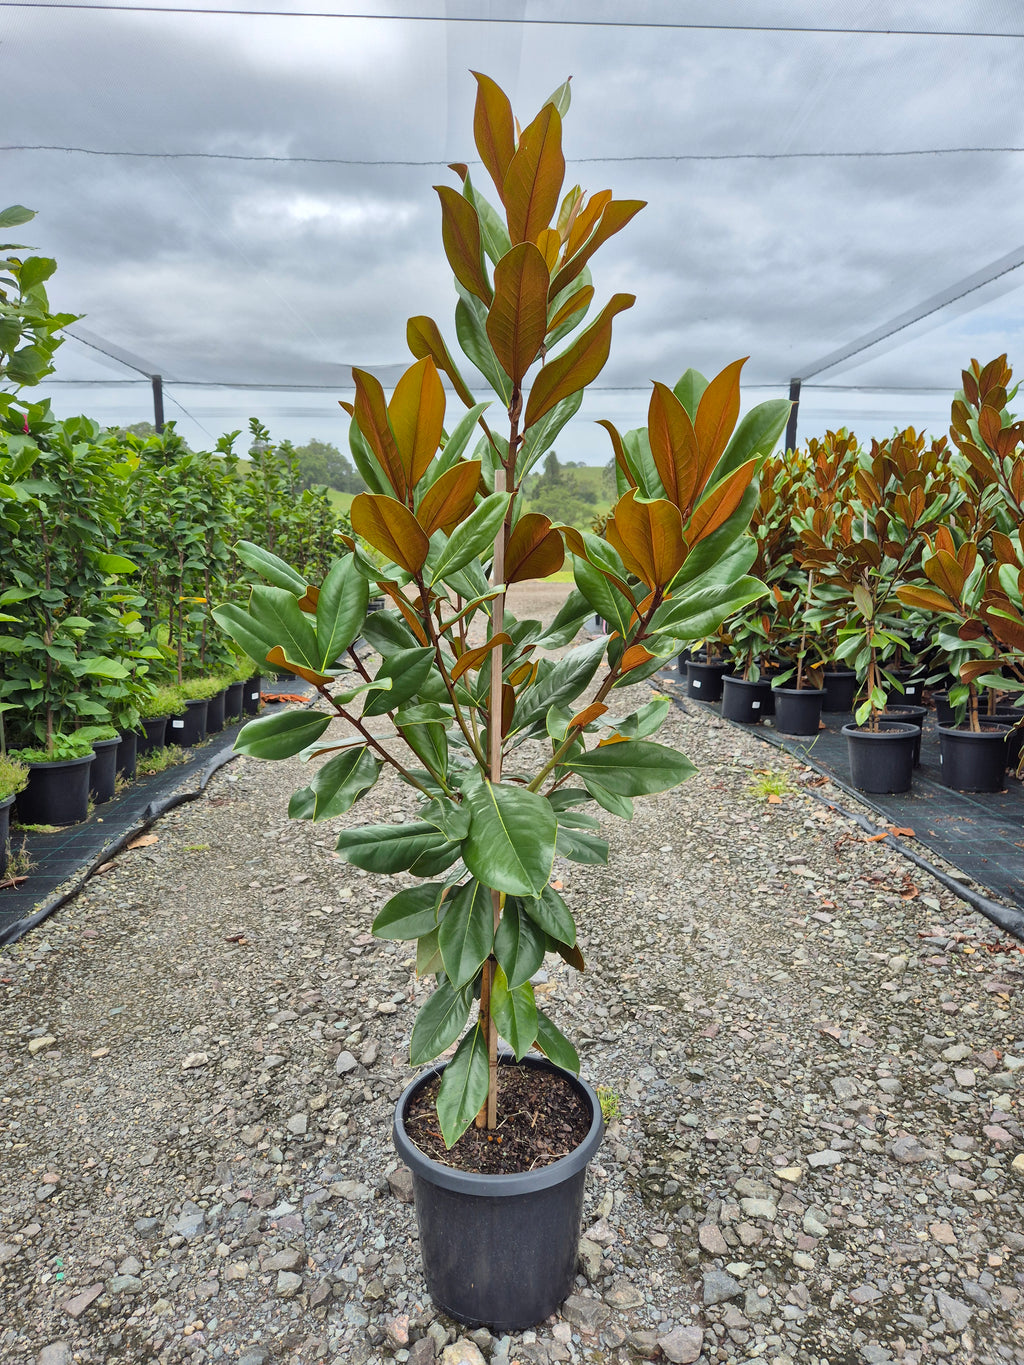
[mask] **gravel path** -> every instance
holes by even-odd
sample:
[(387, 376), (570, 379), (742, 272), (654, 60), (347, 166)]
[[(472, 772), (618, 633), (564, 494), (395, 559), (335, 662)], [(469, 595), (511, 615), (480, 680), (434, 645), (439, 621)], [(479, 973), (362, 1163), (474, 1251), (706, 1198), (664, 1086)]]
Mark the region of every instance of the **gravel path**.
[[(608, 821), (613, 856), (608, 869), (558, 865), (590, 966), (584, 979), (558, 963), (539, 987), (558, 1023), (578, 1041), (587, 1077), (618, 1092), (621, 1112), (590, 1172), (578, 1287), (559, 1317), (533, 1331), (496, 1339), (435, 1317), (422, 1285), (408, 1185), (389, 1144), (393, 1104), (409, 1076), (406, 1041), (423, 988), (414, 978), (409, 945), (377, 943), (367, 933), (373, 914), (406, 878), (371, 877), (336, 860), (332, 825), (289, 823), (286, 796), (306, 778), (300, 765), (237, 760), (213, 778), (205, 796), (161, 819), (154, 842), (126, 853), (38, 931), (0, 955), (0, 1360), (5, 1365), (135, 1362), (441, 1362), (445, 1365), (656, 1360), (805, 1362), (1024, 1362), (1024, 958), (1017, 944), (816, 800), (829, 786), (740, 730), (676, 710), (663, 734), (698, 761), (701, 773), (677, 792), (639, 802), (632, 827)], [(382, 783), (351, 815), (351, 824), (409, 814), (410, 801), (398, 784)], [(788, 789), (771, 801), (761, 790), (765, 767), (788, 777)]]

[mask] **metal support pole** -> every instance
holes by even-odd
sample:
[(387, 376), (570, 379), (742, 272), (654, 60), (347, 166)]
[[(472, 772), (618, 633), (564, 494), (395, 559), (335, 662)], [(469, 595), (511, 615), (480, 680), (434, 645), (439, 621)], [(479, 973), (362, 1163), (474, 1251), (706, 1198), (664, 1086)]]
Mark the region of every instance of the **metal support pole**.
[(154, 424), (157, 432), (162, 433), (164, 429), (164, 417), (162, 383), (162, 377), (156, 374), (151, 376), (153, 393), (154, 411)]
[(791, 404), (791, 409), (787, 425), (785, 441), (785, 447), (787, 451), (796, 449), (797, 422), (801, 384), (801, 378), (791, 378), (789, 396)]

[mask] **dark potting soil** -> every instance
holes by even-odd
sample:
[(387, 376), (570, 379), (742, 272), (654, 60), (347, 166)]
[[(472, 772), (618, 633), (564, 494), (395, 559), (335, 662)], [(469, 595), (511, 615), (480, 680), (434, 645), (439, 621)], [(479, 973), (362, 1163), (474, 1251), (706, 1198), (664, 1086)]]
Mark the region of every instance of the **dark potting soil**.
[(562, 1077), (546, 1070), (501, 1064), (498, 1069), (497, 1127), (492, 1131), (471, 1126), (449, 1151), (443, 1143), (435, 1108), (441, 1078), (434, 1078), (414, 1094), (405, 1112), (405, 1133), (424, 1154), (440, 1164), (463, 1171), (482, 1174), (516, 1174), (541, 1168), (572, 1152), (585, 1138), (592, 1123), (588, 1108), (574, 1087)]

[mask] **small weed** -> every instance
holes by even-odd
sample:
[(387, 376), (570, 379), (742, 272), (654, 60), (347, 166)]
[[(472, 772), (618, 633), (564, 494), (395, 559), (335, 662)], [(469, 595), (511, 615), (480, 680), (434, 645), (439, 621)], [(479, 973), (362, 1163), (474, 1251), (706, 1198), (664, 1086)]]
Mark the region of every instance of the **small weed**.
[(21, 847), (16, 851), (9, 846), (8, 860), (4, 876), (6, 878), (27, 877), (36, 866), (29, 854), (26, 841), (24, 839)]
[(184, 846), (184, 851), (188, 853), (197, 853), (209, 851), (210, 847), (209, 843), (203, 843), (201, 844), (192, 844)]
[(138, 770), (141, 775), (150, 776), (164, 771), (185, 761), (186, 753), (180, 746), (166, 746), (162, 748), (154, 750), (142, 756), (138, 761)]
[(47, 824), (23, 824), (19, 822), (18, 829), (27, 834), (53, 834), (61, 831), (66, 827)]
[(621, 1112), (620, 1098), (616, 1091), (607, 1086), (597, 1085), (596, 1090), (605, 1124), (609, 1124), (618, 1118)]
[(793, 793), (795, 789), (787, 772), (767, 769), (757, 772), (746, 790), (749, 795), (762, 799), (774, 796), (779, 797)]

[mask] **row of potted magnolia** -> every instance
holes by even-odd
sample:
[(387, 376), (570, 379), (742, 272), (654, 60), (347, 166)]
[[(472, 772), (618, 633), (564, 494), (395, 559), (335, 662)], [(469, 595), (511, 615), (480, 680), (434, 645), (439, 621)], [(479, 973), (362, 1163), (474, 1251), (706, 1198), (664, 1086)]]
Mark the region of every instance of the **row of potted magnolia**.
[(89, 804), (102, 805), (114, 795), (117, 780), (130, 781), (135, 777), (138, 758), (169, 745), (192, 747), (236, 720), (258, 713), (261, 694), (261, 676), (253, 673), (245, 679), (208, 678), (187, 680), (180, 685), (156, 688), (146, 705), (136, 728), (119, 733), (112, 727), (91, 726), (57, 737), (52, 758), (43, 750), (15, 750), (0, 759), (0, 878), (6, 871), (12, 809), (21, 825), (70, 825), (88, 818)]
[[(868, 793), (903, 792), (911, 790), (913, 769), (920, 762), (922, 724), (929, 713), (925, 700), (933, 702), (940, 745), (940, 765), (943, 784), (959, 790), (986, 792), (1002, 790), (1007, 769), (1015, 770), (1021, 753), (1023, 711), (997, 688), (983, 689), (980, 700), (984, 724), (976, 732), (957, 723), (958, 715), (950, 703), (948, 687), (925, 692), (936, 683), (956, 684), (953, 678), (913, 667), (890, 671), (884, 684), (885, 702), (874, 730), (851, 722), (844, 725), (854, 786)], [(853, 670), (834, 667), (813, 670), (804, 687), (773, 685), (771, 668), (756, 679), (745, 678), (732, 662), (694, 659), (682, 654), (679, 661), (690, 697), (709, 702), (721, 701), (723, 718), (751, 725), (770, 717), (778, 732), (802, 738), (817, 735), (823, 713), (852, 714), (865, 681)]]

